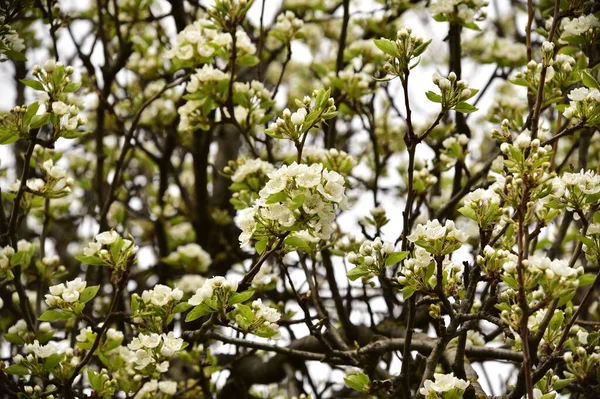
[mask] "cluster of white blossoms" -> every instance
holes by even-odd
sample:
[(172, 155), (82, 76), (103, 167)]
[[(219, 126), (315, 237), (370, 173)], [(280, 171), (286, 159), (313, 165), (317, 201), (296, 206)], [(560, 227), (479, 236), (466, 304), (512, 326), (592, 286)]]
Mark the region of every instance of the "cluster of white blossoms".
[(517, 255), (510, 252), (510, 251), (503, 249), (496, 249), (488, 245), (487, 244), (483, 251), (483, 256), (478, 254), (476, 261), (480, 268), (490, 277), (495, 277), (499, 275), (503, 272), (505, 264), (508, 264), (507, 268), (512, 269), (518, 260)]
[[(180, 106), (177, 111), (180, 116), (180, 121), (178, 127), (179, 131), (186, 132), (193, 130), (207, 121), (207, 115), (203, 114), (202, 107), (209, 98), (219, 102), (223, 101), (227, 93), (220, 83), (229, 81), (230, 76), (219, 69), (214, 68), (211, 64), (206, 64), (201, 68), (196, 69), (196, 73), (192, 75), (186, 89), (188, 95), (184, 96), (187, 100), (184, 105)], [(214, 110), (214, 104), (208, 111)]]
[(502, 66), (517, 67), (525, 64), (527, 59), (527, 49), (526, 45), (509, 38), (501, 37), (496, 37), (493, 35), (483, 35), (466, 42), (469, 52), (474, 52), (473, 57), (477, 60), (483, 63), (494, 63)]
[(278, 310), (272, 307), (263, 304), (261, 298), (254, 300), (250, 306), (254, 314), (255, 318), (251, 328), (248, 330), (258, 330), (262, 328), (266, 328), (271, 329), (276, 331), (279, 327), (276, 323), (280, 320), (281, 316)]
[(24, 39), (21, 38), (15, 30), (11, 28), (8, 24), (0, 24), (0, 53), (8, 50), (21, 53), (25, 48), (25, 44)]
[(175, 302), (180, 301), (183, 296), (183, 291), (177, 288), (171, 289), (170, 287), (160, 284), (156, 284), (153, 289), (149, 290), (144, 290), (142, 293), (141, 298), (144, 303), (149, 304), (160, 307), (165, 306), (171, 302)]
[(51, 104), (50, 109), (59, 119), (59, 124), (60, 130), (71, 131), (77, 130), (78, 126), (83, 126), (87, 124), (87, 119), (85, 115), (79, 113), (80, 109), (77, 105), (73, 104), (67, 104), (62, 101), (56, 101)]
[(321, 80), (325, 86), (331, 86), (336, 87), (345, 92), (350, 101), (360, 101), (361, 97), (369, 92), (369, 86), (373, 79), (371, 75), (366, 73), (366, 71), (355, 72), (353, 68), (347, 68), (337, 73), (331, 72)]
[[(266, 111), (275, 104), (272, 98), (272, 93), (266, 88), (262, 82), (253, 80), (250, 82), (234, 82), (233, 87), (235, 105), (233, 109), (234, 113), (233, 117), (241, 127), (248, 128), (266, 123), (270, 118), (270, 116), (265, 116)], [(230, 117), (228, 109), (224, 109), (225, 116)]]
[[(88, 242), (88, 246), (82, 250), (84, 257), (77, 258), (91, 265), (104, 265), (118, 269), (125, 269), (128, 262), (135, 258), (136, 253), (139, 248), (132, 240), (124, 239), (114, 230), (110, 230), (101, 233), (95, 236), (95, 241)], [(119, 250), (113, 250), (116, 246)]]
[(269, 180), (259, 194), (260, 198), (250, 207), (238, 212), (236, 222), (242, 231), (240, 235), (240, 241), (243, 246), (247, 245), (252, 238), (259, 240), (280, 236), (294, 229), (293, 236), (298, 231), (306, 230), (300, 234), (304, 237), (310, 237), (314, 240), (328, 240), (333, 232), (332, 223), (339, 207), (345, 207), (347, 199), (344, 193), (345, 178), (337, 172), (324, 169), (322, 164), (314, 164), (310, 166), (294, 163), (288, 166), (284, 165), (280, 168), (268, 174)]
[(457, 75), (451, 71), (447, 77), (443, 77), (436, 72), (433, 74), (432, 79), (433, 83), (440, 89), (441, 95), (434, 99), (428, 96), (433, 101), (441, 103), (442, 109), (446, 110), (451, 109), (469, 99), (478, 92), (477, 91), (468, 87), (468, 82), (465, 80), (457, 80)]
[(176, 393), (177, 389), (177, 382), (169, 380), (161, 381), (153, 379), (146, 382), (135, 395), (133, 399), (153, 399), (158, 397), (163, 398), (170, 397)]
[(141, 333), (130, 342), (126, 347), (135, 353), (132, 362), (136, 370), (148, 370), (151, 374), (154, 369), (161, 373), (168, 371), (169, 367), (169, 359), (179, 351), (185, 348), (184, 339), (175, 337), (172, 331), (167, 334), (160, 335), (156, 333), (146, 334)]
[[(37, 336), (34, 332), (29, 330), (26, 323), (23, 319), (19, 319), (16, 323), (8, 328), (7, 333), (4, 337), (8, 342), (21, 344), (24, 343), (30, 343), (34, 341)], [(41, 334), (45, 334), (51, 331), (51, 324), (47, 322), (43, 322), (39, 324), (38, 330)], [(18, 336), (18, 341), (14, 339)]]
[[(600, 193), (600, 175), (595, 174), (595, 172), (590, 170), (582, 170), (578, 173), (565, 172), (559, 177), (554, 177), (550, 182), (552, 186), (552, 194), (544, 201), (552, 201), (556, 206), (565, 207), (570, 210), (574, 210), (586, 212), (590, 207), (591, 203), (587, 197)], [(578, 214), (574, 217), (579, 218)]]
[(444, 163), (446, 168), (454, 165), (457, 160), (464, 160), (466, 154), (466, 150), (465, 148), (469, 142), (469, 138), (464, 134), (460, 134), (451, 136), (443, 140), (442, 145), (443, 148), (440, 154), (440, 160)]
[(437, 0), (431, 3), (428, 8), (435, 20), (456, 22), (467, 25), (474, 23), (476, 21), (485, 19), (486, 15), (482, 8), (488, 5), (488, 1), (482, 0)]
[(195, 243), (191, 243), (183, 245), (177, 247), (176, 251), (170, 253), (168, 257), (164, 259), (166, 263), (179, 267), (183, 267), (186, 270), (190, 271), (203, 272), (207, 271), (212, 261), (210, 254), (204, 250), (201, 246)]
[(269, 34), (284, 43), (288, 43), (295, 38), (296, 38), (298, 33), (303, 26), (305, 22), (301, 19), (297, 18), (293, 12), (288, 10), (281, 14), (277, 16), (275, 23), (271, 28)]
[[(405, 287), (403, 290), (405, 300), (416, 291), (423, 291), (428, 292), (434, 290), (437, 284), (436, 266), (434, 259), (430, 253), (423, 248), (417, 247), (414, 252), (414, 256), (406, 260), (400, 274), (397, 279), (400, 284)], [(458, 294), (463, 281), (464, 266), (457, 262), (446, 259), (442, 264), (442, 281), (443, 289), (445, 294), (451, 296)]]
[(568, 95), (570, 102), (568, 106), (562, 114), (567, 118), (574, 118), (585, 122), (589, 125), (592, 126), (600, 120), (600, 90), (596, 89), (589, 89), (585, 87), (580, 87), (572, 90)]
[(355, 157), (342, 150), (338, 150), (334, 148), (328, 149), (318, 147), (308, 146), (303, 149), (302, 156), (308, 165), (318, 163), (323, 164), (324, 168), (337, 172), (344, 176), (349, 175), (353, 167), (358, 163)]
[(182, 291), (186, 294), (190, 293), (194, 293), (203, 286), (206, 280), (204, 277), (197, 274), (188, 274), (181, 277), (174, 283), (174, 287)]
[(238, 285), (237, 281), (231, 280), (221, 276), (217, 276), (207, 280), (204, 283), (188, 301), (189, 305), (197, 306), (216, 296), (218, 301), (222, 304), (225, 304), (230, 296), (236, 292)]
[[(214, 56), (221, 55), (226, 55), (231, 50), (233, 39), (231, 34), (220, 31), (212, 20), (205, 18), (201, 18), (188, 26), (176, 36), (175, 41), (171, 49), (166, 54), (166, 58), (177, 59), (181, 61), (193, 61), (192, 65), (203, 62), (209, 62)], [(239, 56), (247, 54), (251, 55), (256, 52), (256, 48), (244, 30), (240, 30), (236, 32), (236, 50)]]
[[(51, 342), (45, 345), (40, 345), (39, 341), (35, 340), (32, 344), (26, 344), (24, 348), (26, 353), (34, 356), (40, 358), (46, 358), (50, 356), (59, 352), (58, 348), (55, 344)], [(17, 359), (14, 360), (17, 362)]]
[[(257, 158), (258, 159), (246, 159), (240, 158), (237, 162), (237, 167), (231, 176), (231, 180), (235, 183), (239, 183), (245, 180), (249, 177), (253, 177), (256, 175), (266, 175), (271, 172), (276, 168), (270, 163)], [(226, 167), (225, 173), (230, 172), (231, 168), (227, 169)]]
[(66, 170), (61, 167), (54, 164), (53, 160), (50, 159), (44, 162), (41, 169), (44, 177), (45, 183), (42, 189), (38, 191), (46, 198), (58, 198), (63, 197), (71, 193), (71, 188), (73, 184), (73, 179), (67, 176)]
[(454, 377), (454, 373), (446, 374), (436, 374), (434, 376), (435, 381), (429, 380), (425, 380), (423, 387), (418, 392), (427, 399), (459, 399), (470, 384), (470, 382)]
[(13, 280), (13, 275), (10, 269), (17, 265), (28, 266), (35, 249), (34, 245), (29, 241), (22, 239), (17, 242), (17, 250), (15, 251), (13, 247), (9, 245), (2, 248), (0, 248), (0, 278), (6, 278), (9, 280)]
[[(422, 165), (416, 165), (416, 168), (413, 173), (413, 188), (417, 194), (421, 194), (427, 192), (429, 189), (431, 187), (437, 183), (438, 179), (425, 165), (421, 164)], [(404, 180), (408, 180), (408, 175), (406, 175)]]
[(562, 29), (561, 40), (567, 39), (571, 37), (580, 37), (589, 35), (593, 35), (600, 27), (600, 22), (597, 17), (593, 14), (589, 14), (587, 15), (583, 15), (579, 17), (570, 19), (566, 18), (562, 19), (561, 27)]
[(426, 250), (433, 255), (445, 255), (450, 253), (461, 247), (468, 237), (465, 233), (457, 229), (453, 221), (447, 220), (442, 226), (436, 218), (435, 220), (428, 221), (425, 225), (421, 224), (417, 225), (413, 233), (408, 236), (407, 239)]
[[(380, 275), (386, 267), (392, 265), (387, 263), (388, 255), (394, 254), (394, 245), (390, 242), (383, 242), (378, 236), (374, 241), (365, 240), (361, 245), (359, 249), (358, 254), (352, 251), (347, 254), (347, 260), (350, 263), (358, 267), (349, 272), (349, 278), (353, 280), (359, 277), (363, 277), (371, 274)], [(393, 263), (397, 263), (400, 259)]]
[(330, 97), (331, 89), (326, 90), (321, 89), (312, 91), (312, 97), (306, 95), (301, 101), (296, 99), (296, 105), (299, 107), (296, 112), (292, 112), (289, 108), (285, 108), (282, 113), (282, 117), (271, 123), (265, 133), (275, 138), (282, 139), (288, 139), (299, 145), (299, 139), (311, 129), (321, 122), (333, 118), (337, 113), (334, 99)]
[(70, 309), (74, 303), (78, 303), (82, 292), (86, 289), (87, 282), (79, 277), (66, 283), (66, 286), (62, 283), (49, 287), (50, 294), (45, 294), (45, 301), (50, 308), (63, 308)]

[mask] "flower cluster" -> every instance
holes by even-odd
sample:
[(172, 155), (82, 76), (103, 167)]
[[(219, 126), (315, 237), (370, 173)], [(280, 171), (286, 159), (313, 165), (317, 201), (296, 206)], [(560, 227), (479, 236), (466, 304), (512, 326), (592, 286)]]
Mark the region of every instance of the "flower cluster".
[(236, 293), (238, 286), (238, 282), (221, 276), (205, 280), (205, 282), (188, 301), (187, 303), (194, 307), (186, 317), (186, 321), (191, 321), (207, 314), (216, 312), (221, 315), (229, 312), (232, 305), (243, 302), (251, 297), (254, 291), (250, 290), (240, 293)]
[(238, 325), (243, 329), (248, 332), (264, 338), (279, 338), (278, 325), (276, 324), (282, 316), (277, 309), (264, 305), (261, 299), (254, 300), (250, 306), (242, 304), (237, 304), (235, 319)]
[(52, 342), (42, 345), (37, 339), (33, 343), (24, 345), (25, 356), (18, 354), (13, 357), (14, 364), (6, 369), (7, 373), (11, 374), (41, 376), (48, 372), (52, 372), (57, 379), (62, 380), (69, 377), (67, 376), (79, 362), (79, 358), (73, 355), (73, 348), (68, 348), (64, 352), (59, 350), (58, 346)]
[(188, 309), (188, 305), (178, 306), (184, 294), (182, 290), (178, 288), (171, 289), (170, 287), (160, 284), (156, 284), (153, 289), (143, 291), (141, 297), (136, 294), (132, 295), (132, 320), (136, 323), (135, 328), (140, 331), (161, 332), (168, 325), (172, 322), (175, 314), (180, 313)]
[(499, 194), (497, 194), (496, 189), (500, 186), (494, 185), (487, 189), (477, 189), (471, 192), (464, 197), (464, 206), (458, 210), (462, 213), (462, 214), (478, 223), (483, 232), (490, 232), (503, 214), (503, 211), (500, 206), (501, 198)]
[(97, 234), (94, 242), (89, 242), (87, 247), (83, 249), (83, 256), (77, 256), (77, 259), (90, 265), (99, 266), (107, 266), (117, 270), (127, 270), (133, 264), (138, 248), (131, 239), (123, 239), (114, 229)]
[(353, 69), (347, 68), (337, 73), (331, 72), (323, 79), (323, 83), (338, 89), (347, 96), (347, 100), (353, 104), (360, 104), (360, 101), (363, 96), (369, 94), (371, 91), (370, 85), (373, 78), (363, 71), (359, 72), (355, 72)]
[(36, 340), (43, 344), (47, 343), (54, 334), (54, 330), (52, 332), (50, 323), (46, 322), (40, 323), (37, 336), (33, 331), (29, 330), (26, 323), (23, 319), (19, 319), (15, 324), (8, 328), (8, 332), (2, 336), (8, 342), (15, 344), (22, 345), (26, 343), (32, 343)]
[(284, 43), (288, 43), (297, 38), (302, 37), (301, 30), (304, 24), (303, 20), (297, 18), (290, 10), (278, 15), (275, 23), (269, 32), (269, 35)]
[(293, 163), (288, 166), (284, 165), (276, 171), (269, 173), (269, 180), (259, 193), (260, 197), (253, 206), (239, 212), (235, 222), (241, 229), (240, 241), (244, 247), (252, 238), (270, 245), (274, 237), (281, 237), (292, 232), (290, 236), (299, 235), (312, 241), (329, 240), (333, 231), (331, 224), (335, 217), (337, 208), (345, 206), (346, 198), (344, 191), (345, 180), (338, 172), (325, 170), (322, 164), (308, 165)]
[[(437, 285), (436, 262), (429, 252), (422, 248), (416, 248), (413, 256), (406, 260), (400, 274), (397, 279), (400, 284), (404, 287), (402, 290), (404, 299), (408, 299), (415, 291), (433, 292)], [(462, 284), (464, 267), (459, 263), (445, 259), (442, 263), (442, 289), (445, 294), (449, 296), (457, 295), (460, 291)]]
[(570, 19), (568, 18), (564, 18), (561, 25), (562, 31), (560, 38), (561, 41), (569, 43), (593, 43), (600, 31), (600, 22), (594, 14), (587, 14), (589, 15), (584, 15)]
[(266, 111), (272, 107), (275, 103), (272, 98), (272, 93), (264, 87), (264, 83), (255, 80), (245, 83), (239, 82), (233, 82), (234, 101), (233, 116), (229, 114), (228, 110), (224, 109), (225, 116), (234, 118), (237, 124), (248, 131), (251, 132), (260, 125), (267, 123), (272, 118), (272, 114), (266, 114)]
[(480, 268), (491, 278), (500, 276), (504, 270), (504, 265), (507, 264), (509, 269), (513, 268), (518, 260), (518, 256), (505, 249), (495, 249), (488, 245), (487, 244), (483, 251), (483, 255), (479, 255), (476, 261)]
[[(24, 58), (21, 53), (25, 50), (25, 45), (24, 41), (18, 34), (18, 33), (7, 24), (3, 24), (0, 20), (0, 54), (4, 55), (10, 58), (17, 60), (24, 61)], [(0, 59), (0, 63), (5, 60)]]
[(394, 252), (394, 245), (389, 242), (384, 242), (378, 237), (373, 241), (364, 241), (360, 246), (358, 253), (350, 251), (347, 256), (348, 262), (357, 266), (348, 272), (348, 278), (352, 280), (363, 277), (372, 277), (374, 274), (378, 276), (383, 274), (386, 267), (395, 265), (404, 259), (408, 254), (408, 252)]
[(442, 226), (436, 218), (435, 220), (429, 221), (424, 225), (420, 224), (415, 228), (414, 232), (407, 237), (410, 241), (423, 248), (428, 252), (437, 256), (449, 254), (461, 247), (468, 237), (465, 233), (455, 228), (454, 221), (448, 220)]
[(271, 173), (275, 168), (271, 163), (258, 159), (250, 159), (240, 158), (235, 161), (229, 161), (228, 166), (224, 168), (223, 174), (231, 178), (232, 182), (229, 188), (233, 193), (232, 198), (230, 201), (236, 210), (240, 210), (252, 206), (253, 202), (259, 197), (258, 193), (264, 186), (268, 180), (268, 173)]
[(30, 242), (26, 240), (19, 240), (17, 243), (17, 250), (10, 246), (0, 248), (0, 279), (12, 280), (14, 279), (14, 275), (11, 269), (12, 268), (19, 265), (25, 268), (29, 266), (36, 247)]
[(144, 384), (139, 391), (135, 394), (134, 399), (153, 399), (158, 397), (163, 398), (167, 398), (172, 396), (176, 393), (177, 389), (177, 382), (168, 380), (160, 381), (153, 379)]
[(329, 170), (334, 171), (346, 177), (351, 173), (353, 167), (357, 165), (357, 160), (351, 155), (343, 151), (338, 150), (334, 148), (326, 149), (315, 147), (305, 147), (302, 154), (304, 162), (309, 165), (317, 163), (323, 164), (323, 167)]
[(568, 95), (570, 101), (569, 106), (565, 109), (563, 113), (566, 118), (574, 118), (580, 120), (590, 126), (594, 126), (600, 123), (600, 92), (597, 88), (589, 89), (585, 87), (580, 87), (572, 90)]
[(135, 369), (140, 371), (143, 375), (154, 375), (156, 372), (163, 373), (169, 370), (169, 359), (188, 345), (182, 339), (176, 337), (172, 331), (167, 334), (160, 334), (155, 333), (147, 334), (140, 334), (131, 341), (127, 346), (128, 349), (134, 352), (133, 364)]
[(208, 114), (225, 101), (230, 78), (231, 76), (220, 70), (215, 68), (210, 64), (206, 64), (201, 68), (197, 69), (195, 74), (191, 76), (190, 81), (186, 87), (187, 94), (183, 96), (187, 101), (177, 111), (180, 116), (178, 130), (184, 132), (190, 132), (197, 129), (208, 130), (210, 120)]
[(212, 259), (209, 253), (205, 251), (202, 247), (195, 243), (191, 243), (183, 245), (177, 247), (176, 251), (170, 253), (168, 257), (164, 258), (163, 261), (168, 264), (177, 267), (182, 267), (189, 272), (206, 272), (212, 262)]
[(481, 21), (485, 19), (487, 15), (485, 11), (481, 9), (489, 4), (484, 0), (437, 0), (429, 5), (429, 10), (436, 21), (447, 21), (460, 24), (468, 28), (479, 30), (476, 21)]
[(582, 170), (578, 173), (565, 172), (562, 176), (553, 178), (550, 182), (552, 185), (552, 194), (547, 198), (552, 202), (550, 205), (556, 207), (565, 207), (570, 210), (587, 212), (599, 193), (600, 193), (600, 176), (593, 171), (589, 171)]
[[(523, 283), (526, 291), (533, 293), (539, 284), (542, 294), (551, 299), (559, 298), (568, 300), (568, 296), (573, 293), (579, 285), (578, 277), (583, 274), (583, 267), (571, 268), (566, 260), (558, 259), (550, 260), (550, 258), (534, 255), (522, 261), (523, 273)], [(504, 272), (502, 279), (511, 289), (518, 290), (518, 285), (517, 270), (518, 264), (512, 256), (511, 259), (502, 264)]]
[(446, 374), (436, 374), (434, 376), (435, 381), (430, 380), (426, 380), (423, 386), (418, 392), (427, 399), (460, 399), (471, 382), (454, 377), (454, 373)]
[[(87, 283), (79, 277), (66, 283), (66, 285), (62, 283), (49, 287), (50, 294), (45, 294), (45, 301), (49, 308), (63, 310), (65, 319), (70, 317), (71, 313), (80, 314), (87, 302), (94, 298), (100, 286), (86, 287)], [(46, 311), (39, 319), (49, 321), (58, 319), (63, 317), (55, 311)]]
[(460, 134), (455, 136), (451, 136), (442, 141), (442, 148), (440, 155), (440, 160), (444, 166), (446, 171), (458, 161), (464, 162), (465, 158), (468, 154), (468, 150), (466, 147), (470, 139), (464, 134)]
[(66, 196), (71, 193), (71, 188), (73, 184), (73, 179), (67, 176), (66, 170), (54, 164), (53, 160), (49, 159), (42, 164), (41, 170), (45, 183), (41, 190), (38, 193), (46, 198), (60, 198)]
[(391, 40), (383, 38), (373, 41), (377, 47), (389, 56), (388, 61), (383, 68), (386, 73), (398, 77), (403, 81), (407, 79), (410, 70), (417, 66), (420, 60), (419, 58), (427, 48), (431, 41), (424, 42), (422, 38), (414, 33), (410, 28), (403, 28), (397, 31), (396, 40)]
[(337, 113), (333, 98), (330, 97), (330, 89), (326, 90), (313, 90), (312, 97), (306, 96), (302, 101), (296, 100), (299, 109), (293, 113), (286, 107), (283, 112), (281, 117), (271, 124), (265, 133), (275, 138), (281, 139), (286, 138), (292, 140), (298, 147), (300, 144), (300, 138), (311, 129), (324, 121), (335, 117)]
[(434, 102), (441, 104), (443, 112), (452, 109), (458, 112), (465, 113), (475, 112), (478, 109), (472, 105), (467, 103), (466, 101), (474, 96), (478, 93), (478, 89), (468, 88), (468, 83), (464, 80), (457, 80), (457, 75), (453, 72), (451, 72), (446, 79), (435, 72), (432, 78), (433, 82), (440, 89), (441, 95), (438, 94), (431, 91), (426, 92), (428, 99)]
[(481, 63), (490, 64), (495, 64), (506, 67), (519, 67), (525, 65), (527, 61), (527, 48), (525, 44), (517, 42), (513, 39), (504, 37), (496, 37), (495, 35), (485, 34), (466, 41), (463, 45), (465, 52)]

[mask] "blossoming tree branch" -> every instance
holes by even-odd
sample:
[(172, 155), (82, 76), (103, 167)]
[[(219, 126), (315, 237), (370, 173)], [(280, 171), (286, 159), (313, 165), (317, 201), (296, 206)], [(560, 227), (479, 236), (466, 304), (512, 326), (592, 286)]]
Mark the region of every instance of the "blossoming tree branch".
[(4, 112), (0, 114), (0, 396), (8, 398), (425, 398), (430, 399), (600, 397), (600, 159), (599, 4), (590, 0), (513, 1), (457, 0), (408, 1), (292, 0), (102, 0), (83, 2), (48, 0), (6, 0), (0, 6), (0, 55)]

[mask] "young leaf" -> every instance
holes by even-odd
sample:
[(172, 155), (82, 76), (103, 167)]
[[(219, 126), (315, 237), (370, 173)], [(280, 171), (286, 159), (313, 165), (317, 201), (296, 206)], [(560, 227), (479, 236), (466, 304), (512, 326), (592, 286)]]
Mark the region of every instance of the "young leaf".
[(394, 265), (400, 262), (406, 258), (410, 252), (406, 251), (402, 251), (400, 252), (394, 252), (388, 255), (385, 262), (386, 266), (389, 266)]
[(253, 296), (255, 291), (252, 289), (248, 289), (248, 290), (232, 295), (230, 299), (229, 300), (229, 305), (232, 305), (245, 302)]
[(47, 310), (37, 319), (40, 321), (49, 321), (62, 320), (66, 320), (70, 319), (73, 315), (73, 313), (56, 310)]
[(362, 392), (368, 392), (370, 389), (370, 384), (371, 382), (369, 377), (365, 374), (361, 372), (356, 372), (345, 377), (344, 380), (347, 386), (357, 391)]
[(387, 54), (393, 57), (397, 57), (398, 56), (396, 44), (391, 41), (387, 39), (374, 39), (374, 44), (381, 50)]
[(200, 304), (192, 309), (188, 314), (185, 319), (186, 323), (197, 319), (205, 315), (213, 312), (212, 309), (205, 304)]

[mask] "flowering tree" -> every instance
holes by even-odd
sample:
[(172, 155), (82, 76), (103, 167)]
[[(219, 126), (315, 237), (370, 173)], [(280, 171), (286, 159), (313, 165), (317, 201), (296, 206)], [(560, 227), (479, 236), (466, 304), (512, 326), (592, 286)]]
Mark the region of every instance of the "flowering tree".
[[(559, 393), (582, 399), (600, 396), (600, 317), (598, 297), (600, 282), (600, 142), (596, 135), (600, 122), (598, 3), (584, 0), (488, 3), (480, 0), (387, 1), (311, 0), (217, 0), (208, 4), (195, 0), (100, 0), (84, 3), (50, 0), (8, 0), (1, 5), (0, 60), (9, 94), (8, 71), (13, 72), (15, 100), (4, 95), (2, 104), (15, 107), (0, 116), (0, 354), (0, 391), (4, 398), (213, 398), (372, 397), (479, 398), (502, 394), (509, 398), (554, 399)], [(503, 364), (503, 373), (490, 374), (489, 365)]]

